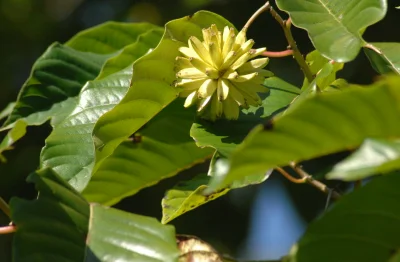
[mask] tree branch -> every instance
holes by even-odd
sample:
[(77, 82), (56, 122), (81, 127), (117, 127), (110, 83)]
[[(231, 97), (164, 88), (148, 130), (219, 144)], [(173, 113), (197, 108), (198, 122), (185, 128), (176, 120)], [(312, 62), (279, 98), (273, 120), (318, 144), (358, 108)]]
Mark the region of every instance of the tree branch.
[(263, 6), (258, 9), (250, 18), (245, 25), (244, 24), (243, 30), (246, 31), (260, 14), (266, 11), (270, 8), (270, 6), (269, 2), (266, 2)]
[(312, 73), (303, 56), (298, 48), (294, 39), (291, 32), (291, 21), (290, 17), (287, 21), (283, 20), (281, 16), (274, 10), (272, 6), (271, 7), (270, 4), (268, 9), (273, 18), (280, 24), (283, 29), (286, 38), (290, 46), (290, 47), (293, 51), (293, 55), (295, 59), (299, 65), (308, 81), (311, 82), (313, 81), (314, 77)]
[(293, 54), (293, 50), (289, 49), (288, 50), (280, 51), (266, 51), (261, 54), (263, 56), (276, 58), (281, 57), (292, 56)]
[(332, 196), (332, 198), (336, 200), (340, 198), (341, 196), (339, 193), (332, 189), (328, 187), (323, 183), (315, 179), (300, 167), (295, 164), (296, 163), (291, 163), (290, 165), (296, 173), (300, 175), (301, 178), (305, 179), (305, 182), (313, 186), (319, 190), (327, 194)]
[(10, 225), (8, 226), (0, 227), (0, 235), (4, 234), (8, 234), (13, 233), (16, 231), (16, 226), (14, 225)]

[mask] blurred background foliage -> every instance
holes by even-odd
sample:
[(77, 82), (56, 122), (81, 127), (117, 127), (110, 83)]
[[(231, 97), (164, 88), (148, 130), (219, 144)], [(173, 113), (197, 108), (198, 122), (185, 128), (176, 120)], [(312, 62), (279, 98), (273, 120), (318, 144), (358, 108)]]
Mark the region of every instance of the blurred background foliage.
[[(209, 10), (224, 16), (240, 29), (255, 10), (263, 4), (265, 0), (179, 0), (173, 1), (159, 0), (0, 0), (0, 108), (4, 108), (10, 102), (16, 99), (17, 93), (27, 77), (34, 62), (53, 41), (64, 42), (80, 31), (110, 20), (130, 22), (140, 22), (144, 21), (162, 25), (170, 20), (194, 13), (198, 10)], [(326, 197), (307, 185), (292, 185), (275, 174), (264, 184), (234, 191), (171, 222), (180, 234), (193, 234), (208, 241), (221, 251), (249, 259), (273, 259), (285, 254), (290, 246), (303, 232), (305, 225), (324, 210)], [(24, 182), (26, 176), (38, 167), (40, 150), (50, 130), (49, 126), (28, 128), (28, 135), (15, 145), (15, 149), (6, 153), (7, 163), (0, 163), (0, 195), (7, 200), (14, 195), (31, 198), (35, 197), (35, 190)], [(164, 181), (153, 187), (144, 190), (120, 203), (116, 206), (127, 211), (161, 218), (161, 200), (166, 190), (172, 187), (177, 181), (188, 179), (194, 175), (207, 170), (207, 162), (184, 172), (178, 176)], [(286, 49), (287, 44), (279, 25), (267, 14), (263, 14), (248, 31), (248, 37), (254, 39), (257, 46), (267, 46), (268, 50), (278, 51)], [(397, 31), (400, 23), (400, 10), (393, 8), (400, 3), (391, 0), (386, 19), (367, 29), (365, 36), (366, 41), (400, 42), (400, 35)], [(356, 60), (347, 64), (339, 76), (347, 79), (352, 82), (362, 84), (371, 82), (376, 76), (363, 53), (360, 53)], [(268, 68), (290, 83), (301, 86), (303, 75), (291, 57), (280, 59), (272, 59)], [(305, 54), (312, 50), (312, 46), (305, 32), (294, 27), (293, 33), (301, 51)], [(323, 171), (323, 166), (340, 156), (334, 156), (322, 158), (307, 163), (307, 169), (313, 174)], [(338, 186), (336, 182), (331, 186)]]

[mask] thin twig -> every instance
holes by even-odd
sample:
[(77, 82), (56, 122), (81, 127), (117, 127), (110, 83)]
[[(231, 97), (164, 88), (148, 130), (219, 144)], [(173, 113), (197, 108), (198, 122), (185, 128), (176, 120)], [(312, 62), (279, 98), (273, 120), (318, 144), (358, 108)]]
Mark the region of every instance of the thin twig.
[(270, 8), (270, 6), (269, 2), (266, 2), (263, 6), (258, 9), (250, 18), (244, 26), (243, 29), (244, 31), (248, 31), (247, 30), (250, 26), (260, 14), (266, 11)]
[(7, 203), (0, 197), (0, 210), (3, 211), (10, 219), (11, 214), (10, 216), (10, 209)]
[(298, 48), (291, 32), (291, 21), (290, 17), (287, 21), (283, 20), (281, 16), (274, 10), (272, 6), (269, 5), (269, 11), (274, 19), (280, 24), (283, 29), (286, 38), (290, 46), (290, 47), (293, 51), (293, 55), (295, 59), (299, 65), (308, 81), (311, 82), (313, 81), (314, 77), (312, 73), (303, 56)]
[(290, 165), (300, 176), (301, 177), (305, 179), (306, 183), (307, 183), (315, 187), (321, 191), (327, 194), (332, 196), (332, 198), (336, 200), (340, 198), (341, 196), (339, 193), (328, 187), (323, 183), (315, 179), (300, 167), (295, 164), (296, 163), (291, 163)]
[(292, 56), (293, 54), (293, 50), (289, 49), (288, 50), (280, 51), (266, 51), (261, 54), (263, 56), (276, 58), (281, 57)]
[(16, 226), (14, 225), (7, 225), (9, 226), (0, 227), (0, 235), (3, 234), (8, 234), (12, 233), (16, 231)]
[(275, 170), (279, 172), (281, 174), (287, 179), (292, 182), (295, 183), (299, 184), (307, 182), (305, 178), (295, 178), (288, 173), (283, 169), (279, 167), (275, 167)]

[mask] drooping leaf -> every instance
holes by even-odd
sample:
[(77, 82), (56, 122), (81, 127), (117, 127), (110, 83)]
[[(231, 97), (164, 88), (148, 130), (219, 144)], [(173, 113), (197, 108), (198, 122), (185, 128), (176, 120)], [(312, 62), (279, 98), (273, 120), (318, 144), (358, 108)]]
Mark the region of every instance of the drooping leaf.
[(189, 135), (189, 131), (195, 113), (193, 108), (186, 110), (182, 107), (183, 100), (177, 100), (169, 105), (154, 118), (142, 129), (128, 140), (119, 145), (112, 155), (107, 158), (97, 169), (88, 185), (82, 193), (89, 201), (110, 205), (117, 203), (123, 198), (134, 194), (144, 188), (159, 182), (161, 180), (174, 175), (185, 169), (202, 162), (211, 157), (212, 153), (212, 149), (199, 149)]
[(337, 179), (349, 181), (359, 180), (375, 174), (386, 173), (400, 168), (400, 140), (384, 139), (366, 139), (357, 151), (356, 151), (351, 155), (334, 166), (332, 170), (326, 175), (326, 178), (331, 179)]
[(203, 195), (204, 191), (207, 187), (210, 177), (205, 174), (202, 174), (197, 176), (193, 179), (189, 181), (180, 183), (172, 189), (167, 191), (166, 194), (162, 200), (162, 210), (163, 214), (161, 222), (164, 224), (169, 222), (179, 216), (204, 204), (208, 202), (226, 194), (230, 190), (227, 188), (214, 193), (207, 195)]
[(28, 180), (35, 183), (39, 194), (38, 199), (29, 201), (15, 198), (11, 201), (12, 218), (18, 229), (14, 236), (13, 247), (13, 261), (61, 261), (69, 262), (82, 261), (102, 261), (106, 262), (119, 261), (176, 261), (179, 255), (173, 227), (162, 225), (153, 218), (136, 215), (97, 205), (89, 205), (79, 194), (54, 172), (49, 169), (45, 169), (29, 176)]
[(365, 186), (356, 190), (352, 193), (343, 197), (333, 207), (333, 208), (325, 213), (308, 227), (306, 232), (300, 240), (292, 249), (289, 258), (284, 261), (293, 262), (317, 262), (321, 261), (330, 262), (344, 261), (363, 262), (388, 261), (392, 256), (400, 247), (400, 227), (396, 226), (400, 223), (400, 210), (398, 206), (400, 199), (400, 194), (398, 188), (400, 181), (400, 173), (393, 173), (393, 174), (376, 178)]
[(59, 104), (70, 97), (74, 97), (78, 95), (82, 87), (87, 81), (95, 78), (100, 71), (101, 67), (109, 55), (103, 55), (81, 52), (57, 43), (49, 47), (46, 51), (35, 63), (32, 70), (31, 75), (22, 88), (17, 101), (10, 116), (4, 124), (3, 130), (11, 128), (13, 123), (19, 119), (24, 119), (28, 125), (41, 125), (50, 118), (67, 109)]
[(209, 181), (212, 176), (218, 176), (221, 174), (225, 174), (229, 164), (226, 158), (220, 156), (218, 152), (216, 152), (213, 157), (210, 163), (210, 167), (207, 175), (203, 174), (198, 175), (192, 179), (187, 181), (178, 183), (173, 189), (167, 191), (165, 196), (162, 201), (162, 210), (163, 214), (161, 222), (163, 223), (167, 223), (179, 216), (204, 204), (212, 200), (214, 200), (224, 195), (232, 189), (240, 188), (255, 184), (261, 183), (267, 179), (271, 173), (272, 170), (263, 174), (250, 176), (240, 180), (234, 181), (229, 188), (225, 188), (215, 192), (208, 192), (208, 186)]
[[(51, 167), (79, 191), (83, 190), (90, 179), (95, 161), (95, 147), (93, 142), (92, 133), (94, 125), (101, 115), (108, 111), (121, 101), (129, 87), (132, 75), (132, 66), (128, 66), (127, 68), (106, 77), (93, 81), (87, 83), (80, 93), (75, 109), (60, 123), (56, 126), (51, 134), (46, 140), (46, 144), (42, 152), (41, 159), (43, 167)], [(104, 65), (108, 73), (117, 68), (124, 66), (126, 57), (132, 58), (131, 64), (137, 59), (147, 53), (149, 49), (154, 48), (157, 44), (161, 35), (160, 31), (155, 26), (151, 32), (142, 35), (138, 35), (137, 41), (128, 46), (121, 55), (112, 60), (112, 69), (108, 69), (108, 62)]]
[(297, 0), (276, 0), (277, 4), (279, 8), (289, 13), (294, 25), (304, 29), (308, 32), (311, 40), (318, 51), (325, 56), (338, 62), (346, 62), (354, 59), (366, 42), (362, 39), (362, 34), (367, 27), (379, 21), (385, 16), (387, 9), (387, 0), (349, 0), (345, 1), (339, 0), (311, 0), (307, 1)]
[(173, 86), (176, 79), (176, 74), (174, 69), (176, 57), (180, 54), (178, 48), (187, 44), (187, 40), (191, 36), (202, 38), (202, 29), (214, 24), (219, 28), (226, 26), (232, 26), (229, 22), (220, 16), (210, 12), (204, 11), (200, 11), (191, 16), (171, 21), (165, 25), (165, 32), (163, 38), (159, 44), (152, 52), (138, 60), (134, 65), (134, 73), (132, 79), (132, 86), (127, 94), (118, 106), (100, 118), (95, 127), (94, 132), (95, 137), (103, 146), (97, 153), (96, 166), (101, 164), (104, 159), (113, 153), (117, 146), (121, 143), (128, 137), (139, 129), (177, 97), (179, 90)]
[(193, 125), (190, 132), (199, 147), (211, 147), (216, 149), (222, 155), (228, 157), (231, 153), (244, 139), (252, 128), (267, 118), (272, 116), (278, 113), (288, 106), (299, 93), (299, 89), (276, 77), (271, 77), (266, 79), (264, 84), (269, 88), (269, 92), (265, 98), (263, 99), (262, 106), (258, 108), (252, 108), (243, 111), (238, 120), (233, 121), (221, 120), (215, 122), (211, 122), (201, 119), (196, 119), (196, 121)]
[(376, 52), (370, 48), (364, 48), (364, 50), (373, 67), (378, 73), (383, 74), (394, 72), (400, 75), (400, 43), (369, 43), (369, 45), (373, 46), (379, 53)]
[(257, 126), (249, 135), (242, 144), (233, 154), (230, 169), (227, 175), (214, 181), (214, 186), (219, 185), (224, 186), (235, 180), (278, 166), (286, 165), (293, 161), (297, 162), (310, 159), (332, 153), (358, 147), (367, 137), (383, 138), (396, 137), (400, 136), (400, 127), (396, 122), (400, 115), (400, 108), (397, 106), (400, 100), (400, 91), (398, 87), (400, 83), (400, 77), (384, 78), (370, 87), (360, 88), (349, 88), (339, 92), (325, 92), (303, 100), (301, 103), (295, 103), (295, 107), (287, 111), (263, 126)]
[(2, 156), (2, 152), (6, 151), (7, 150), (11, 150), (12, 148), (13, 143), (18, 140), (25, 135), (26, 131), (26, 125), (25, 121), (21, 120), (17, 120), (17, 121), (14, 126), (3, 139), (1, 143), (0, 144), (0, 162), (5, 161), (4, 156)]

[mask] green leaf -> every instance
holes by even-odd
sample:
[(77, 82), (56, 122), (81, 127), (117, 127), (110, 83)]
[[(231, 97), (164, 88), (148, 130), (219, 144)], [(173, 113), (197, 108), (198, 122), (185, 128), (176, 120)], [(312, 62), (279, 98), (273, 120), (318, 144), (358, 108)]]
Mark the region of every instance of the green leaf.
[(231, 158), (231, 168), (227, 175), (214, 181), (214, 186), (225, 186), (233, 181), (255, 173), (263, 172), (276, 166), (286, 165), (293, 161), (298, 162), (333, 153), (358, 147), (367, 137), (383, 138), (400, 137), (400, 126), (396, 123), (400, 116), (400, 109), (397, 105), (400, 101), (400, 91), (398, 87), (400, 83), (400, 77), (390, 77), (365, 88), (349, 88), (339, 92), (324, 92), (294, 104), (295, 108), (292, 108), (263, 126), (258, 126), (250, 133), (241, 146), (236, 149)]
[(364, 50), (373, 67), (378, 73), (383, 74), (394, 72), (400, 75), (400, 43), (370, 43), (369, 45), (374, 49), (368, 48), (364, 48)]
[[(336, 62), (332, 64), (328, 59), (324, 57), (316, 50), (310, 52), (306, 57), (306, 61), (309, 67), (312, 74), (316, 76), (315, 81), (318, 88), (322, 90), (336, 80), (336, 73), (342, 69), (344, 65), (343, 63), (338, 63)], [(305, 77), (303, 84), (302, 90), (311, 85)]]
[(216, 149), (222, 155), (228, 157), (232, 152), (244, 139), (252, 128), (261, 122), (266, 120), (262, 119), (271, 117), (281, 111), (291, 103), (295, 97), (299, 95), (299, 89), (276, 77), (271, 77), (266, 79), (264, 85), (269, 88), (269, 92), (263, 100), (261, 107), (257, 108), (254, 107), (243, 111), (238, 120), (234, 121), (220, 120), (216, 122), (211, 122), (198, 118), (192, 127), (190, 133), (198, 146), (203, 147), (211, 147)]
[(400, 248), (400, 227), (396, 226), (400, 223), (400, 209), (397, 207), (400, 200), (400, 194), (398, 188), (400, 181), (400, 173), (396, 173), (389, 175), (376, 178), (365, 186), (356, 190), (352, 193), (344, 196), (335, 204), (331, 210), (325, 212), (322, 217), (318, 219), (309, 226), (305, 234), (296, 245), (292, 248), (289, 258), (284, 261), (295, 262), (318, 262), (322, 261), (329, 262), (345, 261), (360, 262), (364, 262), (387, 261)]
[(134, 67), (134, 73), (132, 79), (132, 86), (122, 101), (114, 109), (102, 116), (96, 124), (94, 131), (95, 138), (103, 145), (101, 149), (97, 151), (96, 168), (107, 157), (112, 154), (119, 144), (132, 134), (139, 130), (145, 124), (178, 96), (179, 90), (173, 86), (176, 79), (174, 67), (176, 58), (179, 54), (178, 48), (184, 45), (187, 45), (187, 41), (190, 36), (202, 37), (202, 29), (214, 24), (221, 29), (225, 26), (232, 26), (229, 22), (220, 16), (210, 12), (204, 11), (200, 11), (191, 16), (171, 21), (165, 25), (165, 32), (163, 38), (159, 44), (152, 52), (135, 62)]
[(332, 170), (326, 175), (326, 178), (331, 179), (337, 179), (349, 181), (359, 180), (375, 174), (386, 173), (400, 168), (400, 140), (384, 139), (366, 139), (357, 151), (356, 151), (351, 155), (334, 166)]
[(210, 191), (207, 185), (212, 176), (218, 176), (225, 173), (229, 166), (228, 160), (220, 156), (218, 152), (216, 152), (211, 160), (208, 174), (201, 174), (188, 181), (178, 183), (173, 189), (167, 191), (165, 196), (162, 201), (162, 208), (163, 214), (161, 222), (163, 223), (167, 223), (179, 216), (204, 204), (210, 201), (225, 195), (229, 190), (243, 187), (255, 184), (260, 184), (268, 178), (271, 172), (267, 172), (263, 174), (246, 177), (245, 179), (234, 181), (230, 187), (222, 189), (216, 192)]
[(35, 183), (39, 194), (38, 199), (30, 201), (14, 198), (11, 202), (12, 218), (18, 229), (14, 236), (13, 245), (13, 261), (61, 261), (69, 262), (82, 261), (176, 261), (179, 254), (176, 244), (174, 227), (162, 225), (153, 218), (136, 215), (97, 205), (90, 205), (79, 194), (54, 172), (49, 169), (45, 169), (29, 176), (28, 180)]
[[(126, 23), (110, 21), (80, 32), (68, 41), (66, 45), (76, 50), (100, 54), (107, 54), (114, 53), (139, 40), (140, 35), (159, 27), (148, 23)], [(128, 65), (133, 62), (131, 61)]]
[(179, 252), (176, 243), (174, 227), (160, 224), (156, 219), (120, 211), (116, 209), (95, 205), (91, 205), (91, 226), (87, 238), (87, 244), (89, 249), (86, 259), (88, 261), (100, 261), (104, 262), (125, 261), (134, 261), (153, 262), (157, 261), (166, 262), (176, 262), (179, 255)]
[(103, 67), (101, 72), (97, 79), (101, 79), (109, 75), (117, 72), (127, 67), (132, 65), (132, 61), (139, 59), (138, 54), (145, 54), (153, 49), (160, 40), (162, 36), (163, 32), (162, 28), (157, 27), (153, 26), (153, 29), (143, 33), (137, 37), (136, 41), (131, 44), (127, 45), (118, 55), (107, 60)]
[(36, 183), (36, 188), (40, 193), (38, 199), (31, 201), (17, 198), (13, 198), (10, 203), (12, 217), (12, 221), (17, 225), (18, 229), (14, 235), (13, 244), (13, 261), (61, 261), (84, 261), (85, 249), (85, 239), (88, 231), (89, 211), (89, 207), (88, 203), (50, 169), (47, 169), (33, 174), (28, 177), (28, 182)]
[(181, 182), (172, 189), (167, 191), (166, 194), (162, 200), (162, 211), (163, 215), (162, 218), (161, 223), (165, 224), (187, 212), (196, 208), (210, 201), (222, 196), (226, 194), (229, 190), (228, 188), (206, 195), (205, 196), (204, 191), (207, 187), (210, 177), (205, 174), (202, 174), (197, 176), (191, 180), (185, 182)]
[(63, 121), (55, 127), (53, 131), (46, 140), (46, 144), (41, 153), (41, 167), (52, 167), (60, 176), (74, 187), (77, 191), (82, 191), (90, 179), (95, 159), (95, 148), (92, 137), (92, 133), (95, 123), (100, 116), (108, 111), (120, 101), (129, 87), (132, 73), (131, 69), (126, 69), (102, 79), (89, 82), (83, 89), (79, 97), (78, 105), (72, 113)]
[(17, 120), (13, 128), (9, 131), (0, 144), (0, 162), (5, 161), (4, 157), (2, 156), (2, 152), (7, 151), (5, 150), (10, 150), (14, 147), (11, 146), (22, 137), (25, 135), (26, 131), (26, 122), (22, 120)]
[[(58, 124), (50, 135), (46, 140), (46, 144), (42, 152), (41, 159), (43, 167), (51, 167), (57, 172), (77, 190), (82, 191), (87, 184), (91, 177), (95, 159), (95, 148), (92, 136), (92, 131), (97, 120), (106, 112), (119, 103), (129, 88), (132, 75), (132, 66), (128, 66), (127, 68), (104, 78), (95, 80), (87, 83), (80, 93), (75, 109)], [(132, 59), (131, 64), (137, 59), (148, 52), (148, 50), (155, 47), (161, 37), (161, 33), (157, 28), (153, 26), (153, 30), (144, 34), (138, 35), (141, 31), (136, 31), (137, 41), (128, 46), (120, 55), (112, 59), (112, 68), (108, 67), (108, 61), (103, 69), (109, 72), (125, 65), (127, 56)]]
[(102, 65), (109, 56), (90, 53), (84, 53), (62, 45), (57, 42), (49, 47), (46, 51), (35, 63), (32, 70), (31, 75), (22, 88), (17, 101), (10, 116), (4, 124), (4, 128), (2, 130), (11, 128), (17, 119), (24, 119), (28, 125), (40, 125), (53, 116), (66, 111), (66, 107), (60, 103), (71, 97), (74, 97), (78, 95), (82, 87), (87, 81), (95, 78), (100, 71)]
[(88, 201), (111, 205), (120, 201), (121, 199), (134, 194), (145, 187), (147, 187), (157, 183), (161, 180), (175, 175), (184, 169), (188, 168), (209, 158), (212, 154), (212, 150), (198, 148), (189, 135), (189, 130), (192, 123), (194, 114), (194, 109), (183, 109), (183, 101), (179, 99), (169, 105), (154, 118), (142, 129), (130, 139), (119, 145), (112, 155), (107, 158), (97, 169), (88, 185), (82, 193)]
[(311, 40), (318, 51), (325, 56), (338, 62), (347, 62), (353, 60), (359, 52), (360, 48), (366, 44), (362, 38), (362, 34), (367, 27), (379, 21), (385, 16), (387, 9), (387, 0), (349, 0), (345, 1), (339, 0), (311, 0), (307, 1), (297, 0), (277, 0), (277, 4), (279, 8), (289, 13), (294, 25), (304, 29), (308, 32)]

